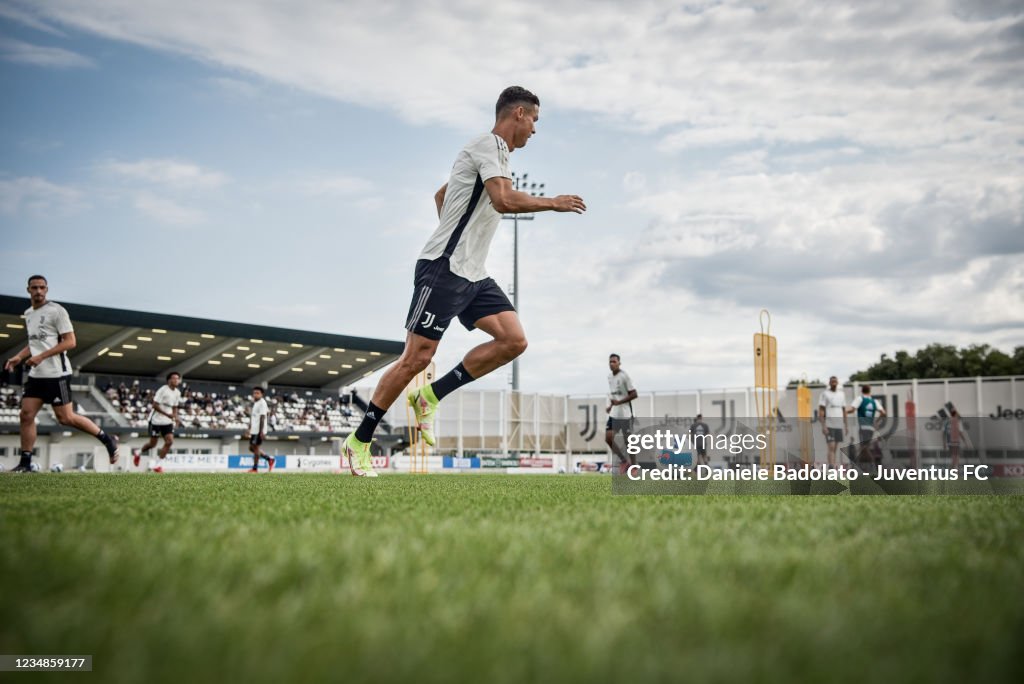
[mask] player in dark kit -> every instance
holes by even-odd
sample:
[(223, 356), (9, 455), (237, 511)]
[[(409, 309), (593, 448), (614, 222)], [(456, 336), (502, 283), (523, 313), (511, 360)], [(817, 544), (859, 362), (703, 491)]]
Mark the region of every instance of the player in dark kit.
[(502, 214), (547, 211), (584, 213), (586, 206), (577, 195), (563, 195), (551, 198), (535, 197), (512, 188), (509, 154), (525, 145), (534, 132), (540, 109), (538, 96), (518, 86), (504, 89), (496, 104), (496, 121), (491, 131), (470, 141), (457, 156), (447, 184), (434, 195), (440, 221), (421, 253), (415, 269), (414, 291), (406, 321), (407, 336), (403, 354), (382, 376), (358, 429), (345, 440), (343, 451), (353, 475), (375, 477), (370, 454), (370, 441), (380, 419), (415, 376), (431, 362), (441, 338), (455, 317), (468, 329), (478, 328), (494, 338), (470, 350), (461, 363), (434, 382), (414, 390), (406, 397), (415, 412), (416, 424), (425, 442), (434, 445), (433, 421), (437, 402), (462, 386), (510, 362), (526, 350), (527, 340), (514, 307), (483, 266)]
[(111, 465), (117, 462), (119, 456), (117, 438), (107, 434), (89, 419), (74, 412), (70, 382), (72, 369), (66, 353), (76, 347), (76, 337), (67, 311), (60, 305), (47, 299), (48, 285), (46, 278), (40, 275), (33, 275), (28, 280), (28, 290), (32, 306), (24, 313), (29, 342), (19, 353), (7, 360), (4, 367), (8, 372), (23, 363), (29, 368), (27, 381), (24, 387), (20, 413), (20, 432), (21, 450), (20, 463), (12, 472), (31, 472), (31, 465), (37, 433), (35, 420), (44, 403), (50, 404), (59, 423), (94, 436), (105, 446)]
[(710, 429), (707, 423), (703, 421), (702, 414), (698, 413), (690, 427), (689, 432), (691, 443), (698, 456), (698, 464), (703, 465), (708, 465), (709, 461), (707, 454), (707, 445), (711, 440), (711, 434)]

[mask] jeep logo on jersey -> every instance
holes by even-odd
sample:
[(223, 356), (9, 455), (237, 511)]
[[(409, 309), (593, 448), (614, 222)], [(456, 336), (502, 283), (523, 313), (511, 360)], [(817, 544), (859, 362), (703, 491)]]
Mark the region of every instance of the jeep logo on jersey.
[(433, 323), (435, 319), (435, 315), (429, 312), (425, 312), (424, 318), (420, 324), (422, 327), (429, 328)]

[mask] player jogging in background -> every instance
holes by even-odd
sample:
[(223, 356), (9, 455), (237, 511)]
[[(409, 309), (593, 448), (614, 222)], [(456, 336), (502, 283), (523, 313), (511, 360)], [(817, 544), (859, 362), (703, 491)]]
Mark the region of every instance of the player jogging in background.
[(633, 416), (632, 401), (637, 398), (637, 392), (628, 374), (622, 369), (620, 364), (621, 360), (618, 354), (613, 353), (609, 357), (609, 366), (610, 372), (608, 376), (609, 394), (609, 401), (606, 411), (609, 415), (606, 425), (606, 442), (613, 452), (620, 459), (620, 471), (625, 472), (627, 467), (635, 463), (635, 457), (626, 455), (616, 442), (615, 438), (617, 433), (622, 433), (624, 442), (627, 442), (632, 428)]
[(826, 440), (828, 455), (828, 466), (834, 468), (836, 464), (836, 451), (838, 446), (842, 441), (846, 432), (846, 424), (845, 397), (843, 391), (838, 389), (838, 380), (836, 376), (831, 376), (829, 382), (829, 388), (822, 392), (819, 402), (819, 417)]
[(50, 404), (59, 423), (94, 436), (105, 446), (111, 465), (117, 462), (119, 456), (117, 438), (106, 433), (89, 419), (74, 412), (70, 382), (72, 371), (67, 352), (76, 347), (77, 341), (68, 313), (62, 306), (47, 299), (48, 285), (46, 278), (40, 275), (33, 275), (28, 280), (27, 290), (30, 296), (31, 306), (24, 314), (28, 336), (28, 345), (17, 354), (6, 361), (4, 368), (9, 372), (24, 362), (29, 369), (27, 382), (24, 387), (20, 413), (20, 430), (21, 452), (19, 465), (12, 472), (30, 472), (37, 432), (35, 420), (44, 403)]
[[(159, 438), (163, 437), (164, 445), (159, 449), (158, 456), (161, 461), (165, 459), (174, 441), (174, 427), (181, 424), (178, 415), (178, 408), (183, 402), (179, 387), (181, 380), (180, 373), (173, 371), (167, 375), (166, 384), (158, 389), (152, 401), (152, 408), (148, 422), (149, 439), (133, 457), (133, 465), (137, 468), (140, 464), (140, 458), (142, 454), (148, 454), (149, 450), (156, 446)], [(156, 473), (163, 473), (162, 464), (151, 469)]]
[(703, 421), (702, 414), (698, 413), (695, 418), (689, 429), (689, 434), (691, 443), (698, 456), (698, 464), (703, 465), (709, 465), (709, 460), (707, 456), (707, 444), (712, 441), (711, 431), (707, 423)]
[(493, 338), (471, 350), (453, 370), (429, 384), (416, 389), (406, 396), (413, 409), (419, 431), (427, 445), (435, 445), (433, 423), (436, 406), (446, 395), (510, 362), (527, 348), (526, 337), (513, 306), (496, 282), (486, 274), (484, 263), (502, 214), (550, 211), (583, 213), (587, 207), (577, 195), (563, 195), (551, 198), (535, 197), (512, 188), (509, 153), (524, 146), (534, 133), (540, 110), (538, 97), (517, 85), (502, 91), (496, 103), (496, 120), (492, 131), (474, 138), (457, 155), (448, 181), (434, 196), (440, 223), (421, 252), (415, 268), (414, 291), (406, 320), (406, 342), (402, 355), (381, 377), (359, 427), (345, 440), (342, 455), (347, 458), (353, 476), (377, 476), (371, 464), (370, 445), (374, 431), (384, 414), (419, 372), (428, 366), (449, 323), (457, 317), (467, 330), (480, 329)]
[(855, 399), (846, 410), (847, 414), (856, 414), (858, 422), (858, 438), (859, 450), (858, 459), (862, 462), (874, 462), (880, 458), (875, 449), (875, 436), (876, 420), (886, 415), (885, 409), (871, 396), (871, 386), (866, 384), (861, 386), (861, 395)]
[(263, 451), (261, 447), (264, 441), (269, 423), (269, 407), (264, 396), (264, 391), (262, 387), (255, 387), (252, 392), (253, 402), (250, 418), (250, 427), (243, 435), (249, 442), (249, 450), (253, 456), (253, 465), (249, 472), (258, 472), (259, 458), (267, 459), (268, 467), (268, 472), (272, 472), (274, 465), (274, 459)]

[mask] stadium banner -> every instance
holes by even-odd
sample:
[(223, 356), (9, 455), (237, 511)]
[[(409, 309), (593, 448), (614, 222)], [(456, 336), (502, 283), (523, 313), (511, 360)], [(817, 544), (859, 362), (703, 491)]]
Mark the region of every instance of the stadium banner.
[(289, 463), (289, 467), (293, 470), (304, 472), (329, 472), (340, 469), (342, 466), (341, 457), (329, 455), (314, 455), (294, 456), (288, 457)]
[[(291, 471), (305, 472), (332, 472), (343, 471), (347, 472), (348, 464), (341, 456), (331, 455), (294, 455), (287, 457)], [(371, 462), (374, 470), (386, 470), (390, 468), (391, 462), (390, 457), (382, 455), (378, 456), (371, 456)]]
[[(166, 471), (187, 472), (203, 472), (248, 470), (252, 468), (253, 458), (251, 454), (169, 454), (165, 460), (159, 462)], [(274, 471), (315, 472), (334, 472), (347, 469), (340, 456), (332, 455), (274, 455)], [(389, 456), (372, 456), (372, 465), (377, 470), (387, 470), (391, 464)], [(258, 470), (263, 471), (268, 469), (266, 459), (260, 459)]]
[(442, 467), (446, 469), (476, 469), (481, 468), (481, 459), (475, 456), (469, 457), (442, 456)]
[(609, 472), (609, 464), (604, 461), (593, 461), (584, 459), (582, 460), (576, 460), (573, 465), (573, 472), (578, 473), (592, 472), (603, 473)]
[(481, 464), (483, 468), (503, 468), (520, 467), (520, 459), (516, 457), (494, 456), (483, 456), (481, 459)]
[[(242, 455), (228, 455), (228, 469), (242, 469), (251, 470), (253, 466), (253, 456), (249, 454)], [(288, 457), (284, 456), (272, 456), (274, 459), (274, 470), (285, 469), (288, 467)], [(266, 460), (261, 458), (258, 467), (259, 470), (268, 470), (268, 465)]]
[(167, 455), (165, 459), (159, 460), (154, 458), (152, 462), (161, 466), (167, 471), (189, 472), (194, 471), (210, 471), (225, 470), (229, 468), (229, 455), (223, 454), (172, 454)]
[(741, 417), (696, 422), (693, 418), (643, 417), (625, 421), (616, 429), (616, 446), (633, 464), (613, 476), (613, 492), (623, 494), (701, 494), (705, 493), (804, 494), (1024, 494), (1024, 419), (1004, 415), (981, 417), (960, 415), (953, 406), (944, 406), (931, 418), (908, 421), (900, 415), (888, 416), (879, 411), (873, 418), (852, 414), (827, 418), (793, 419), (776, 412), (759, 418)]
[(531, 457), (520, 457), (517, 465), (521, 468), (553, 468), (553, 458)]

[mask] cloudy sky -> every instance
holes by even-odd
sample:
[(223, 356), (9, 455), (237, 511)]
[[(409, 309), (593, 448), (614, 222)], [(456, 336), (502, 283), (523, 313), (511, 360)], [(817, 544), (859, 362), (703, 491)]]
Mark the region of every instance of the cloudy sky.
[[(543, 101), (537, 135), (512, 157), (513, 168), (545, 183), (549, 194), (580, 193), (590, 207), (586, 215), (541, 214), (520, 229), (521, 314), (531, 344), (522, 362), (523, 390), (560, 393), (604, 391), (607, 353), (617, 351), (642, 391), (748, 385), (752, 382), (751, 340), (761, 307), (769, 309), (779, 344), (780, 378), (846, 376), (898, 348), (985, 342), (1007, 350), (1024, 340), (1024, 8), (1015, 1), (819, 2), (556, 2), (252, 0), (0, 0), (0, 293), (21, 294), (28, 272), (47, 273), (53, 299), (401, 340), (415, 257), (437, 222), (432, 199), (466, 140), (492, 127), (495, 96), (508, 84), (526, 85)], [(506, 221), (489, 255), (489, 271), (502, 286), (512, 283), (512, 223)], [(453, 327), (439, 349), (439, 371), (451, 367), (480, 336)], [(479, 384), (504, 388), (510, 374), (501, 370)]]

